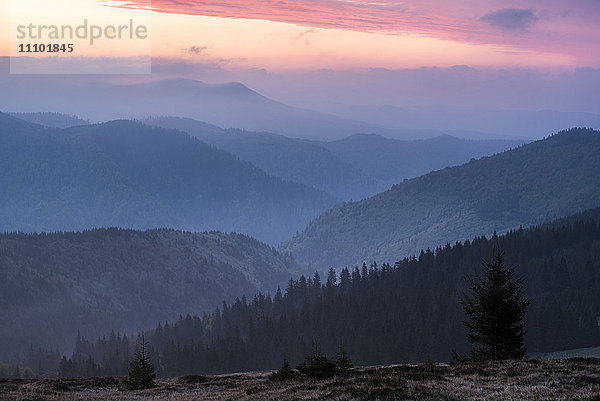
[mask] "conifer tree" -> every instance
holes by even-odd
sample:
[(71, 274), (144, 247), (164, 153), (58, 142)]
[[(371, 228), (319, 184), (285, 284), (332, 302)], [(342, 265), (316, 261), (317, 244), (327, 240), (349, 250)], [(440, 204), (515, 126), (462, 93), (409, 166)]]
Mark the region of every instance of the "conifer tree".
[(283, 365), (275, 372), (270, 375), (268, 379), (272, 381), (282, 381), (289, 380), (293, 378), (298, 374), (295, 372), (286, 358), (284, 358)]
[(128, 373), (129, 375), (125, 382), (126, 387), (131, 390), (137, 390), (151, 388), (155, 386), (155, 370), (149, 359), (146, 351), (147, 343), (144, 336), (142, 335), (140, 348), (136, 353), (133, 360), (129, 361), (129, 369)]
[(337, 371), (336, 363), (328, 358), (325, 354), (320, 353), (316, 345), (315, 344), (313, 355), (307, 356), (303, 362), (297, 366), (297, 370), (301, 373), (314, 378), (329, 378), (335, 375)]
[(340, 370), (340, 371), (345, 372), (353, 368), (355, 366), (354, 365), (351, 359), (350, 359), (342, 346), (340, 346), (339, 351), (337, 355), (336, 364)]
[(504, 266), (504, 254), (499, 250), (494, 249), (490, 263), (484, 262), (483, 278), (478, 275), (474, 278), (466, 278), (472, 296), (464, 295), (460, 301), (470, 321), (463, 322), (468, 330), (467, 338), (470, 343), (477, 344), (475, 348), (471, 350), (471, 358), (475, 360), (490, 360), (519, 359), (523, 357), (526, 351), (524, 347), (524, 326), (523, 319), (531, 300), (524, 297), (525, 290), (520, 279), (514, 279), (514, 269), (510, 266)]

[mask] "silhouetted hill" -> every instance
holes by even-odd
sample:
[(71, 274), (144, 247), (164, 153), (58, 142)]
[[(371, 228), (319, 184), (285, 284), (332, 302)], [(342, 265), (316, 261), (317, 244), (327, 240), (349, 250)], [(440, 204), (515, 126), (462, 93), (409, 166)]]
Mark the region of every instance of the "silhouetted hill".
[(258, 290), (275, 290), (279, 283), (287, 281), (298, 268), (293, 260), (282, 256), (272, 248), (250, 237), (238, 234), (227, 235), (219, 232), (191, 233), (168, 230), (139, 231), (115, 229), (97, 229), (81, 233), (31, 234), (0, 234), (0, 315), (0, 353), (25, 352), (30, 345), (71, 350), (77, 331), (89, 336), (112, 330), (138, 330), (168, 319), (174, 319), (181, 313), (201, 314), (212, 310), (223, 302), (245, 293), (250, 295)]
[(214, 148), (182, 132), (151, 127), (125, 120), (59, 130), (28, 123), (6, 115), (0, 115), (0, 180), (2, 187), (0, 194), (0, 231), (47, 232), (61, 230), (81, 230), (89, 228), (114, 226), (140, 229), (168, 227), (193, 231), (215, 230), (241, 232), (275, 244), (292, 235), (323, 210), (335, 203), (333, 198), (315, 189), (276, 178), (228, 153)]
[(396, 185), (390, 190), (359, 202), (348, 203), (332, 208), (310, 223), (304, 231), (289, 241), (283, 248), (297, 256), (302, 261), (311, 263), (318, 267), (340, 266), (377, 260), (390, 260), (416, 252), (420, 249), (467, 238), (478, 233), (502, 232), (520, 225), (538, 223), (600, 205), (600, 133), (587, 129), (573, 129), (501, 154), (476, 160), (461, 166), (440, 170)]

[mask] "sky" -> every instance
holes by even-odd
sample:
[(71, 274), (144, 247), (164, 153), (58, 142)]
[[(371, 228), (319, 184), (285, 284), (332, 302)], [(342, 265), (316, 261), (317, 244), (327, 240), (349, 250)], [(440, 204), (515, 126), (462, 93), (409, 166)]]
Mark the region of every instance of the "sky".
[[(397, 69), (427, 66), (448, 67), (454, 65), (509, 67), (600, 67), (600, 23), (600, 3), (596, 0), (559, 1), (555, 0), (472, 0), (452, 1), (444, 0), (372, 1), (350, 0), (292, 0), (282, 1), (248, 0), (201, 1), (195, 0), (43, 0), (2, 0), (12, 10), (2, 16), (3, 25), (18, 19), (39, 20), (41, 24), (59, 20), (79, 21), (83, 17), (105, 22), (112, 18), (111, 9), (117, 9), (121, 19), (133, 18), (152, 21), (152, 57), (185, 60), (204, 63), (211, 62), (238, 68), (263, 68), (272, 71), (327, 68), (341, 69), (362, 68), (380, 68)], [(136, 55), (136, 49), (127, 43), (112, 43), (108, 46), (98, 46), (84, 56)], [(0, 48), (6, 56), (10, 46), (6, 37)]]
[(105, 0), (104, 4), (128, 9), (152, 9), (156, 17), (153, 21), (155, 56), (224, 60), (246, 67), (275, 69), (376, 67), (381, 68), (411, 68), (423, 66), (445, 67), (460, 64), (475, 66), (584, 66), (599, 67), (600, 3), (596, 0), (557, 1), (553, 0), (520, 1), (492, 0), (468, 0), (458, 1), (436, 0), (382, 1), (338, 0), (294, 0), (282, 1), (248, 0), (203, 1), (187, 0), (134, 0), (114, 2)]
[[(109, 70), (106, 58), (129, 65), (132, 61), (150, 55), (153, 77), (185, 76), (211, 83), (239, 81), (268, 96), (302, 107), (317, 107), (318, 101), (400, 105), (434, 105), (452, 103), (456, 92), (460, 92), (459, 107), (494, 107), (599, 112), (596, 107), (600, 65), (600, 1), (596, 0), (408, 0), (404, 1), (320, 0), (228, 0), (218, 1), (172, 0), (0, 0), (3, 11), (0, 16), (5, 35), (0, 36), (0, 56), (16, 55), (13, 24), (28, 21), (40, 24), (60, 21), (74, 24), (85, 18), (100, 25), (132, 20), (150, 27), (151, 41), (100, 40), (93, 46), (77, 45), (77, 63), (96, 66), (95, 73)], [(397, 94), (403, 91), (409, 94), (401, 99)], [(533, 98), (526, 102), (527, 93)]]

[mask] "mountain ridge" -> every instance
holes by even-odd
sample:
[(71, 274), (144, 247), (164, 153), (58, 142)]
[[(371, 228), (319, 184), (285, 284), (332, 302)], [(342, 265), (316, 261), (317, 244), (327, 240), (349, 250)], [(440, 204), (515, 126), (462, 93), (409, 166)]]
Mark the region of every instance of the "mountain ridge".
[(291, 235), (322, 210), (336, 203), (336, 199), (313, 188), (274, 177), (229, 153), (212, 147), (182, 131), (167, 130), (125, 120), (60, 129), (44, 127), (0, 114), (0, 181), (5, 185), (0, 197), (0, 231), (22, 230), (28, 232), (38, 231), (79, 230), (96, 227), (117, 226), (139, 229), (167, 227), (194, 231), (215, 230), (240, 232), (276, 244)]
[(475, 160), (461, 166), (442, 169), (395, 185), (389, 190), (358, 202), (345, 203), (328, 210), (309, 224), (305, 230), (285, 243), (281, 249), (292, 252), (299, 260), (320, 268), (337, 267), (376, 260), (387, 260), (395, 255), (408, 255), (422, 249), (467, 238), (479, 232), (503, 232), (521, 225), (535, 224), (597, 206), (600, 202), (600, 161), (597, 156), (600, 146), (600, 132), (589, 129), (572, 129), (500, 154)]
[(445, 166), (463, 163), (474, 157), (492, 154), (524, 143), (520, 141), (466, 140), (445, 135), (432, 139), (404, 141), (388, 138), (375, 134), (356, 134), (343, 139), (330, 142), (291, 138), (268, 132), (257, 132), (233, 129), (224, 129), (188, 118), (162, 116), (143, 119), (144, 123), (161, 127), (178, 129), (254, 164), (272, 175), (316, 188), (343, 200), (362, 199), (388, 189), (391, 185)]

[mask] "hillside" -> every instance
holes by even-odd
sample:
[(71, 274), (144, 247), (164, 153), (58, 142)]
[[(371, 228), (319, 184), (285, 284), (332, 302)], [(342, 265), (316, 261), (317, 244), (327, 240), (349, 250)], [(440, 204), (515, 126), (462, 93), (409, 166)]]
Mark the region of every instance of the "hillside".
[(426, 140), (413, 140), (409, 141), (390, 139), (377, 135), (354, 135), (345, 139), (331, 142), (296, 139), (270, 133), (222, 129), (216, 126), (185, 118), (170, 117), (144, 118), (144, 123), (183, 131), (213, 146), (227, 151), (275, 176), (319, 189), (343, 200), (358, 200), (388, 189), (394, 184), (438, 169), (467, 162), (472, 158), (490, 155), (521, 145), (522, 141), (465, 140), (448, 136), (442, 136)]
[(506, 140), (467, 140), (447, 135), (443, 135), (428, 139), (418, 140), (401, 140), (388, 138), (378, 135), (356, 134), (342, 140), (321, 143), (322, 147), (328, 150), (342, 160), (355, 166), (365, 174), (378, 182), (380, 191), (387, 190), (393, 185), (401, 182), (405, 179), (414, 178), (445, 167), (463, 164), (474, 158), (489, 156), (522, 145), (528, 141)]
[(0, 114), (0, 231), (46, 232), (64, 230), (78, 231), (95, 227), (123, 227), (139, 229), (168, 227), (193, 231), (217, 230), (241, 232), (275, 244), (292, 235), (321, 212), (335, 203), (333, 198), (315, 189), (276, 178), (228, 153), (214, 148), (179, 131), (160, 129), (129, 121), (115, 121), (102, 124), (81, 126), (61, 130), (28, 123), (4, 114)]
[(299, 260), (320, 268), (337, 267), (376, 260), (392, 260), (417, 252), (421, 249), (468, 238), (479, 233), (502, 232), (519, 226), (539, 223), (600, 205), (600, 132), (587, 129), (572, 129), (510, 151), (473, 161), (461, 166), (440, 170), (396, 185), (390, 190), (361, 201), (342, 204), (327, 211), (308, 225), (304, 231), (287, 242), (282, 249), (292, 252)]
[(0, 354), (23, 352), (31, 345), (71, 350), (78, 331), (87, 336), (112, 330), (138, 330), (164, 320), (176, 318), (180, 313), (202, 313), (212, 310), (223, 302), (244, 293), (250, 294), (260, 290), (274, 290), (278, 284), (288, 279), (299, 268), (291, 259), (283, 257), (270, 247), (252, 238), (238, 234), (227, 235), (217, 232), (195, 234), (168, 230), (139, 231), (112, 229), (102, 229), (75, 233), (39, 234), (0, 234), (0, 319), (3, 323), (0, 327)]
[[(495, 246), (505, 252), (505, 264), (515, 266), (515, 277), (522, 279), (527, 297), (533, 299), (526, 316), (525, 346), (530, 354), (600, 346), (600, 330), (597, 322), (600, 298), (597, 280), (600, 276), (600, 208), (545, 225), (526, 230), (522, 229), (491, 238), (477, 237), (469, 241), (421, 252), (418, 257), (404, 258), (392, 265), (386, 263), (328, 272), (327, 277), (320, 278), (318, 274), (289, 281), (283, 293), (278, 292), (273, 296), (259, 294), (224, 305), (209, 316), (182, 318), (172, 323), (163, 323), (144, 333), (156, 352), (154, 359), (158, 375), (170, 377), (192, 373), (206, 374), (278, 368), (285, 357), (295, 366), (317, 346), (322, 353), (335, 356), (341, 344), (358, 366), (424, 361), (428, 356), (437, 361), (449, 361), (454, 350), (465, 355), (470, 348), (463, 323), (465, 316), (458, 300), (467, 290), (465, 278), (480, 273), (483, 259), (489, 261)], [(132, 354), (138, 336), (113, 336), (108, 340), (101, 338), (90, 343), (86, 339), (78, 342), (72, 355), (69, 375), (126, 373), (123, 355)], [(91, 374), (88, 368), (90, 359), (98, 364)], [(33, 357), (28, 365), (37, 366), (37, 360)]]
[(290, 181), (296, 182), (322, 190), (341, 200), (359, 199), (377, 192), (380, 186), (375, 179), (368, 176), (353, 164), (344, 162), (331, 152), (323, 147), (320, 142), (290, 138), (280, 135), (262, 132), (243, 131), (234, 129), (225, 130), (218, 127), (190, 119), (171, 117), (160, 117), (141, 120), (145, 123), (166, 128), (179, 129), (211, 145), (229, 152), (267, 172), (272, 175)]

